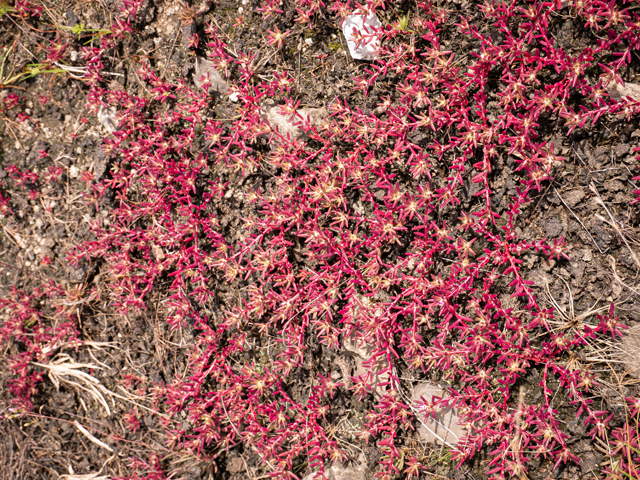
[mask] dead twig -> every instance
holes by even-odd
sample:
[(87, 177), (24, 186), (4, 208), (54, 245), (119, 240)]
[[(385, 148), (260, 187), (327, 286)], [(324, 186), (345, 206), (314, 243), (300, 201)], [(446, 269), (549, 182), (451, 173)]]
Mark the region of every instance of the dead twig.
[(96, 365), (75, 363), (68, 355), (61, 355), (58, 359), (48, 364), (41, 364), (33, 361), (33, 364), (48, 370), (48, 375), (55, 387), (59, 389), (61, 383), (67, 384), (78, 388), (87, 392), (98, 403), (104, 407), (108, 415), (111, 416), (111, 411), (103, 393), (108, 393), (109, 391), (101, 385), (99, 380), (83, 371), (79, 368), (102, 369)]
[[(524, 405), (525, 390), (524, 385), (520, 385), (519, 390), (518, 405), (514, 419), (517, 430), (516, 434), (510, 444), (511, 449), (515, 452), (520, 452), (521, 446), (521, 432), (520, 430), (522, 422), (522, 417)], [(515, 473), (520, 480), (529, 480), (522, 465), (519, 454), (517, 457), (517, 469)]]
[(589, 236), (596, 247), (601, 254), (603, 254), (610, 248), (608, 248), (604, 251), (601, 249), (593, 237), (585, 226), (582, 222), (566, 203), (560, 194), (554, 186), (554, 190), (556, 194), (563, 204), (580, 224), (585, 231)]
[(164, 76), (167, 69), (171, 61), (171, 57), (175, 48), (179, 35), (180, 37), (181, 27), (181, 23), (182, 22), (178, 21), (177, 29), (173, 44), (168, 56), (162, 72), (159, 78), (164, 80)]
[(635, 253), (629, 244), (626, 238), (623, 234), (615, 219), (609, 210), (600, 196), (598, 191), (592, 182), (589, 187), (592, 192), (596, 195), (596, 202), (602, 206), (609, 217), (610, 221), (601, 216), (597, 214), (595, 216), (600, 220), (612, 226), (620, 238), (623, 240), (636, 264), (640, 267), (640, 260)]
[[(74, 421), (74, 424), (79, 431), (88, 439), (93, 443), (113, 453), (113, 449), (111, 448), (105, 443), (101, 441), (94, 436), (92, 434), (76, 421)], [(93, 476), (89, 478), (94, 478)]]

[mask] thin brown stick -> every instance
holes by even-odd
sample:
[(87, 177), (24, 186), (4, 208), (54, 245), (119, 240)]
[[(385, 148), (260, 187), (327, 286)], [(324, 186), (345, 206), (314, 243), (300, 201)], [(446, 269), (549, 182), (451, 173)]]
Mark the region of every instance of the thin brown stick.
[(601, 249), (593, 237), (585, 226), (582, 222), (566, 203), (557, 190), (554, 185), (554, 190), (558, 197), (566, 208), (567, 208), (574, 217), (580, 224), (589, 236), (594, 244), (602, 255), (603, 254), (610, 248), (608, 248), (604, 251)]
[(597, 203), (602, 206), (609, 217), (610, 221), (601, 216), (596, 214), (596, 217), (608, 224), (612, 226), (616, 232), (623, 241), (627, 247), (632, 257), (638, 266), (640, 268), (640, 260), (635, 253), (631, 248), (626, 238), (623, 234), (615, 219), (608, 208), (606, 206), (595, 186), (592, 182), (589, 187), (592, 192), (596, 194), (597, 198)]
[(20, 147), (20, 149), (24, 149), (23, 145), (21, 143), (13, 131), (13, 128), (9, 125), (8, 120), (6, 117), (3, 117), (4, 120), (7, 120), (7, 124), (6, 122), (5, 124), (8, 128), (11, 134), (17, 143)]
[[(514, 420), (516, 427), (518, 430), (512, 441), (510, 446), (514, 452), (519, 452), (521, 447), (521, 434), (519, 430), (522, 422), (523, 407), (524, 405), (525, 390), (523, 385), (519, 386), (518, 405)], [(528, 478), (524, 471), (519, 455), (516, 456), (517, 460), (517, 464), (518, 468), (517, 475), (520, 480), (528, 480)]]
[[(149, 451), (160, 450), (166, 452), (170, 451), (167, 448), (160, 445), (150, 445), (146, 443), (130, 440), (127, 439), (118, 435), (110, 434), (102, 431), (98, 429), (87, 425), (83, 425), (84, 429), (91, 430), (100, 434), (112, 438), (118, 442), (123, 442), (138, 445), (151, 450)], [(69, 424), (71, 425), (75, 425), (75, 422), (55, 417), (39, 414), (33, 413), (27, 413), (26, 416), (28, 417), (45, 419), (57, 421)]]
[(162, 72), (159, 78), (164, 80), (164, 76), (167, 69), (171, 60), (171, 55), (172, 57), (179, 35), (180, 37), (181, 29), (181, 23), (182, 22), (178, 21), (177, 30), (176, 28), (176, 33), (173, 44), (168, 56)]

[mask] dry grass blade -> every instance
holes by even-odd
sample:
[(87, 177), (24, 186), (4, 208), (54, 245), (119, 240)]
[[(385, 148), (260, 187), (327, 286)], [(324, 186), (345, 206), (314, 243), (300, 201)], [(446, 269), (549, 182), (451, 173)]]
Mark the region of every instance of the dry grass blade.
[(616, 266), (616, 261), (613, 257), (609, 256), (609, 258), (611, 265), (613, 276), (615, 281), (619, 283), (621, 287), (625, 287), (631, 292), (627, 298), (621, 303), (623, 303), (632, 298), (632, 296), (640, 293), (640, 288), (631, 286), (624, 282), (618, 273)]
[(597, 301), (586, 311), (578, 315), (575, 314), (573, 296), (571, 289), (566, 281), (561, 277), (557, 277), (564, 283), (568, 290), (569, 294), (569, 312), (567, 313), (556, 300), (551, 293), (548, 280), (545, 277), (545, 294), (562, 320), (561, 322), (549, 320), (549, 324), (558, 325), (558, 328), (553, 330), (554, 332), (558, 330), (564, 330), (584, 325), (588, 326), (595, 329), (596, 325), (590, 325), (585, 322), (588, 318), (594, 315), (607, 310), (609, 307), (605, 306), (603, 307), (595, 308), (598, 302)]
[(596, 188), (592, 182), (589, 187), (592, 192), (596, 194), (596, 202), (602, 206), (609, 217), (610, 221), (606, 219), (600, 215), (596, 214), (595, 216), (600, 220), (610, 225), (616, 232), (621, 239), (622, 239), (629, 251), (636, 264), (640, 267), (640, 259), (639, 259), (627, 240), (617, 222), (604, 202), (600, 196)]
[(580, 219), (567, 204), (558, 191), (554, 186), (554, 190), (556, 194), (563, 204), (580, 224), (587, 234), (591, 239), (593, 243), (601, 254), (605, 253), (600, 247), (595, 240), (589, 231)]
[(113, 450), (105, 443), (101, 441), (92, 435), (92, 434), (76, 421), (74, 421), (74, 424), (79, 431), (88, 439), (93, 443), (111, 452), (113, 452)]
[(33, 363), (48, 370), (48, 375), (57, 390), (63, 384), (71, 385), (85, 391), (90, 394), (95, 401), (102, 405), (110, 417), (111, 411), (103, 393), (108, 395), (111, 393), (94, 377), (81, 370), (81, 368), (100, 369), (102, 368), (92, 364), (84, 364), (76, 363), (67, 355), (61, 355), (58, 359), (49, 364)]
[(15, 71), (15, 67), (12, 67), (10, 73), (5, 73), (5, 68), (7, 61), (9, 55), (15, 46), (18, 40), (18, 37), (16, 37), (13, 42), (11, 46), (5, 49), (0, 50), (4, 55), (0, 59), (0, 88), (16, 87), (12, 84), (19, 82), (25, 75), (24, 71), (14, 75)]
[(629, 374), (637, 378), (640, 378), (640, 326), (634, 326), (625, 333), (619, 355), (626, 367)]
[(60, 480), (110, 480), (110, 477), (96, 473), (92, 473), (88, 474), (84, 474), (80, 475), (76, 474), (64, 474), (60, 476)]
[[(622, 342), (602, 337), (597, 339), (585, 338), (586, 349), (576, 354), (571, 353), (566, 365), (572, 370), (586, 370), (594, 373), (602, 373), (606, 372), (616, 378), (616, 384), (609, 383), (606, 376), (598, 375), (596, 389), (603, 398), (619, 399), (626, 386), (630, 385), (635, 382), (628, 380), (622, 382), (621, 378), (625, 377), (623, 370), (627, 373), (640, 372), (640, 368), (630, 367), (629, 363), (637, 360), (640, 353), (640, 344), (635, 336), (629, 338), (627, 333)], [(574, 301), (571, 289), (565, 280), (559, 277), (563, 281), (569, 292), (569, 302), (568, 309), (563, 309), (551, 293), (548, 281), (545, 281), (545, 294), (554, 308), (560, 321), (549, 320), (549, 324), (554, 326), (552, 333), (563, 331), (571, 331), (578, 334), (585, 326), (593, 329), (597, 326), (586, 322), (590, 317), (604, 311), (609, 310), (608, 306), (596, 308), (598, 300), (584, 312), (577, 315), (574, 310)], [(618, 276), (613, 262), (613, 274), (616, 280), (630, 289)], [(594, 370), (594, 364), (606, 365), (606, 369)], [(616, 307), (628, 301), (630, 296), (616, 303)]]
[(132, 395), (123, 389), (127, 396), (123, 396), (111, 391), (102, 385), (99, 380), (83, 371), (79, 368), (87, 368), (101, 370), (103, 369), (97, 365), (76, 363), (67, 355), (60, 355), (57, 360), (47, 365), (34, 362), (33, 364), (39, 366), (48, 370), (48, 375), (57, 390), (61, 384), (71, 385), (87, 392), (100, 404), (104, 407), (108, 415), (111, 415), (111, 411), (105, 397), (105, 395), (111, 398), (112, 404), (114, 404), (113, 398), (123, 400), (136, 406), (153, 413), (163, 418), (168, 419), (169, 417), (153, 409), (147, 407), (135, 401), (138, 397)]

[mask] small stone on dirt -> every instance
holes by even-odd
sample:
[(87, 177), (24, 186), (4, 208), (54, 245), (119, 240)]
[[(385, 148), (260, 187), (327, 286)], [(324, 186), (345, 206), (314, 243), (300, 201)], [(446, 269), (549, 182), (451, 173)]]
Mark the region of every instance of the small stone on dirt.
[(569, 268), (571, 272), (574, 277), (576, 282), (581, 282), (586, 266), (586, 262), (579, 260), (573, 260), (570, 264)]
[(630, 149), (630, 145), (628, 144), (617, 144), (614, 148), (615, 154), (617, 158), (621, 158), (628, 153)]

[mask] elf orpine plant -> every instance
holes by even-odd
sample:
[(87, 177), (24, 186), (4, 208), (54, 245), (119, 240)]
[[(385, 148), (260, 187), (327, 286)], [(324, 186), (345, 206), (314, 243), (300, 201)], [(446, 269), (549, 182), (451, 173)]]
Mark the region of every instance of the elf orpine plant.
[[(553, 312), (544, 306), (522, 263), (526, 255), (539, 255), (564, 264), (570, 259), (566, 239), (519, 239), (519, 226), (564, 160), (553, 145), (541, 141), (555, 124), (565, 135), (615, 116), (629, 117), (640, 112), (640, 104), (627, 98), (616, 101), (604, 93), (608, 82), (619, 78), (638, 48), (639, 19), (632, 10), (594, 0), (578, 0), (568, 6), (593, 40), (591, 46), (567, 52), (553, 40), (558, 2), (484, 2), (479, 14), (504, 38), (495, 42), (470, 21), (429, 1), (419, 3), (410, 29), (398, 29), (390, 22), (375, 32), (382, 44), (377, 56), (353, 82), (367, 96), (382, 76), (394, 75), (393, 94), (377, 99), (379, 109), (369, 114), (348, 102), (337, 100), (329, 107), (333, 118), (324, 126), (303, 125), (309, 139), (290, 139), (271, 128), (261, 115), (261, 102), (280, 95), (289, 114), (297, 109), (290, 74), (256, 75), (255, 57), (245, 51), (230, 55), (221, 34), (210, 25), (201, 39), (219, 71), (230, 75), (239, 115), (230, 119), (214, 119), (206, 93), (165, 79), (145, 63), (138, 72), (148, 91), (146, 98), (105, 89), (102, 77), (104, 48), (85, 47), (87, 99), (94, 114), (106, 108), (117, 111), (118, 128), (103, 144), (113, 167), (107, 179), (93, 186), (92, 200), (98, 205), (108, 188), (115, 191), (117, 202), (108, 225), (94, 223), (95, 241), (85, 243), (68, 257), (73, 262), (89, 257), (106, 259), (113, 307), (124, 314), (144, 307), (149, 294), (162, 286), (169, 327), (193, 326), (198, 337), (185, 375), (160, 388), (157, 399), (170, 415), (185, 414), (189, 422), (165, 422), (167, 447), (210, 459), (239, 442), (262, 459), (275, 477), (298, 478), (294, 470), (303, 457), (313, 469), (346, 457), (328, 425), (335, 419), (335, 395), (358, 396), (366, 411), (358, 438), (375, 444), (382, 453), (378, 476), (416, 475), (421, 467), (415, 458), (403, 463), (402, 446), (416, 419), (402, 394), (409, 378), (435, 378), (449, 383), (448, 396), (433, 401), (429, 408), (456, 407), (469, 434), (457, 444), (453, 457), (462, 462), (483, 448), (490, 456), (489, 474), (495, 479), (525, 474), (532, 458), (546, 459), (554, 466), (579, 461), (557, 412), (556, 391), (562, 391), (593, 438), (617, 439), (611, 455), (629, 476), (637, 442), (632, 427), (612, 429), (610, 413), (596, 408), (589, 390), (598, 382), (591, 371), (571, 368), (566, 359), (589, 341), (619, 336), (623, 327), (613, 309), (597, 318), (596, 328), (580, 324), (569, 332), (552, 328)], [(366, 374), (334, 381), (327, 366), (315, 363), (308, 390), (301, 396), (288, 387), (312, 363), (311, 346), (337, 354), (348, 337), (371, 348)], [(322, 13), (338, 21), (360, 7), (385, 17), (384, 2), (318, 2), (297, 0), (297, 23), (309, 26)], [(37, 379), (16, 357), (16, 395), (28, 398)], [(465, 60), (445, 48), (454, 30), (472, 45)], [(511, 181), (502, 201), (497, 201), (494, 172), (500, 162)], [(283, 48), (289, 29), (277, 27), (266, 34), (275, 49)], [(519, 400), (521, 384), (536, 385), (541, 394), (529, 405)], [(267, 0), (257, 10), (267, 19), (283, 14), (278, 2)], [(213, 285), (223, 281), (238, 295), (223, 305)], [(135, 4), (124, 3), (119, 34), (126, 36)], [(231, 225), (219, 211), (242, 208), (242, 221)], [(16, 182), (30, 184), (28, 172), (11, 172)], [(135, 463), (141, 471), (154, 472), (158, 462)], [(382, 393), (374, 396), (374, 377), (384, 377)], [(135, 411), (126, 416), (129, 428), (137, 429)], [(518, 309), (504, 306), (504, 292), (511, 296)], [(117, 35), (105, 35), (101, 47), (117, 42)], [(156, 105), (167, 104), (166, 113), (158, 114)]]
[[(14, 288), (0, 302), (2, 310), (2, 323), (0, 327), (0, 345), (4, 349), (11, 348), (7, 357), (7, 365), (12, 377), (7, 383), (10, 392), (15, 397), (12, 414), (27, 414), (32, 408), (32, 397), (38, 393), (37, 385), (43, 380), (43, 371), (34, 365), (35, 363), (46, 364), (51, 357), (62, 349), (76, 349), (81, 345), (75, 323), (77, 311), (68, 308), (63, 300), (68, 298), (69, 292), (52, 282), (50, 282), (28, 295)], [(35, 303), (48, 304), (51, 310), (47, 315), (41, 309), (33, 307)]]

